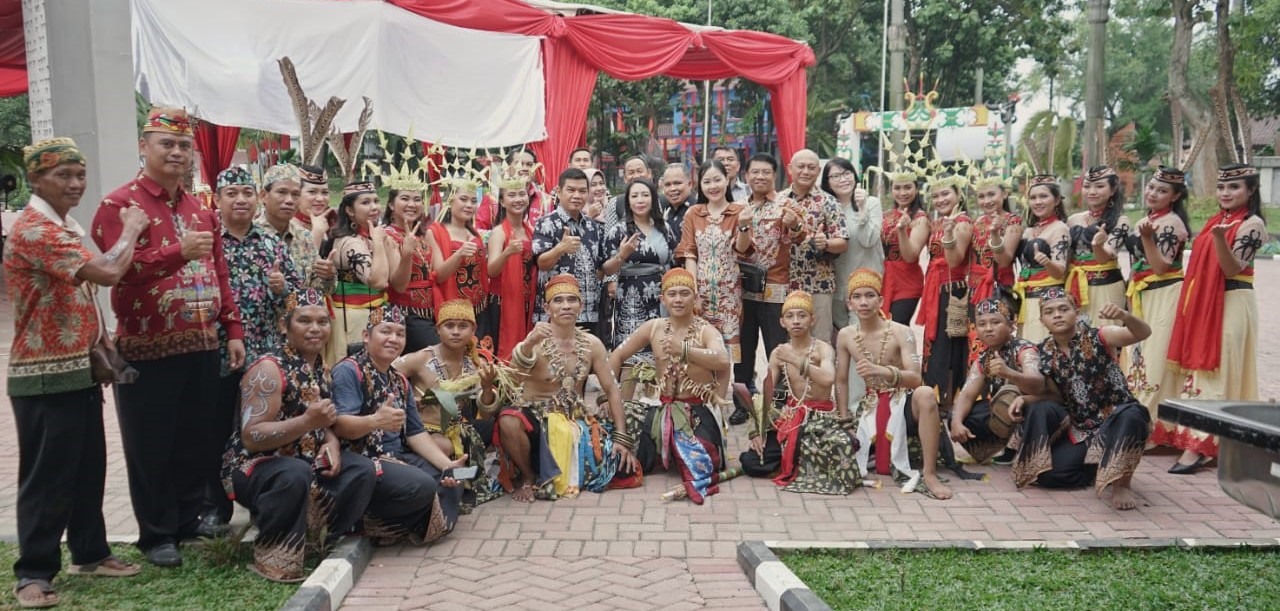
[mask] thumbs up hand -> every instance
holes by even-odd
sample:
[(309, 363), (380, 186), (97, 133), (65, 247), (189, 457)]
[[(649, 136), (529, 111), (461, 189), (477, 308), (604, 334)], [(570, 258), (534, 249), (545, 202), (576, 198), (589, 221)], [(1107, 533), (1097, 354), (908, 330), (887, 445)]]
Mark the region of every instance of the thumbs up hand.
[(271, 267), (267, 275), (267, 282), (268, 286), (272, 292), (278, 295), (283, 294), (286, 288), (285, 278), (279, 267), (279, 263), (274, 263)]

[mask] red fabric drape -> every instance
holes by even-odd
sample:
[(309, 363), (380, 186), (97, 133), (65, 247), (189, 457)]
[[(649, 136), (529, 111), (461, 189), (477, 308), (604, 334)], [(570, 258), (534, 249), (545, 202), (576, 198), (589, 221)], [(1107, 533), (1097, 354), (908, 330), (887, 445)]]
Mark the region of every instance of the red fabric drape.
[(199, 121), (196, 126), (194, 135), (196, 148), (201, 154), (201, 170), (205, 184), (214, 185), (217, 174), (230, 166), (236, 149), (240, 128), (216, 125), (205, 121)]
[(28, 88), (28, 82), (21, 0), (0, 0), (0, 97), (7, 97), (25, 93)]
[(585, 115), (595, 78), (586, 71), (602, 71), (623, 80), (636, 80), (661, 75), (698, 80), (741, 76), (768, 87), (783, 160), (804, 147), (807, 95), (804, 70), (815, 63), (814, 53), (807, 45), (772, 34), (747, 31), (717, 31), (695, 32), (671, 20), (637, 15), (584, 15), (567, 18), (545, 12), (517, 0), (389, 0), (396, 6), (433, 20), (464, 28), (547, 37), (543, 41), (548, 140), (533, 145), (551, 183), (567, 163), (567, 155), (585, 136)]

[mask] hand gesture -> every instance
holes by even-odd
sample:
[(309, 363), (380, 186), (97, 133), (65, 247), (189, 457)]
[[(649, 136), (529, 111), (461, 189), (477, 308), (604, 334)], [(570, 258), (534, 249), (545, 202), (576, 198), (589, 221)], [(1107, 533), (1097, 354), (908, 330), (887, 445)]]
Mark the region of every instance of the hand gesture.
[(739, 228), (750, 227), (754, 220), (754, 209), (750, 207), (744, 207), (738, 217), (738, 224)]
[(181, 254), (183, 258), (189, 261), (202, 259), (212, 253), (214, 242), (214, 233), (206, 231), (191, 231), (184, 234), (181, 239)]
[(1227, 231), (1233, 226), (1239, 223), (1241, 221), (1233, 221), (1229, 223), (1220, 223), (1209, 229), (1215, 238), (1224, 238)]
[(417, 235), (421, 222), (414, 224), (404, 236), (399, 248), (400, 257), (411, 257), (417, 249), (419, 244)]
[(327, 234), (329, 227), (328, 219), (325, 213), (315, 215), (311, 215), (311, 231), (313, 235), (318, 235)]
[(385, 228), (376, 224), (374, 220), (370, 219), (367, 223), (369, 231), (370, 240), (375, 244), (385, 244), (386, 237)]
[(992, 248), (1004, 241), (1004, 234), (1007, 227), (1006, 221), (1003, 218), (995, 221), (992, 225), (991, 231), (988, 237), (988, 246)]
[(331, 426), (336, 420), (337, 416), (337, 412), (333, 402), (329, 399), (320, 399), (309, 403), (306, 408), (305, 415), (313, 428), (325, 428)]
[(954, 219), (950, 217), (945, 217), (942, 224), (943, 228), (943, 237), (949, 241), (953, 238), (956, 225), (956, 223)]
[(553, 336), (553, 329), (548, 322), (542, 321), (535, 324), (526, 340), (527, 342), (538, 343)]
[(989, 356), (985, 365), (986, 373), (989, 377), (998, 378), (1006, 378), (1009, 372), (1007, 364), (1001, 356), (993, 352)]
[(1024, 397), (1020, 396), (1017, 397), (1011, 402), (1009, 412), (1011, 420), (1016, 423), (1023, 420)]
[(1128, 314), (1121, 306), (1115, 303), (1105, 303), (1099, 311), (1099, 316), (1104, 319), (1119, 320), (1123, 320)]
[(572, 234), (570, 230), (566, 228), (563, 233), (562, 239), (560, 246), (565, 254), (576, 254), (581, 248), (581, 238)]
[(464, 259), (468, 259), (474, 257), (478, 252), (479, 248), (474, 241), (468, 240), (461, 245), (454, 253)]
[(1097, 230), (1092, 239), (1091, 244), (1093, 248), (1100, 248), (1104, 246), (1109, 234), (1105, 225), (1100, 223), (1097, 227)]
[(811, 238), (811, 244), (814, 250), (821, 252), (827, 251), (828, 239), (825, 234), (817, 234)]
[(853, 194), (853, 200), (859, 210), (862, 210), (866, 201), (869, 193), (864, 189), (860, 187), (855, 187)]
[(523, 240), (512, 240), (504, 249), (502, 253), (507, 256), (513, 256), (522, 254), (524, 249)]
[(866, 358), (857, 359), (856, 366), (856, 372), (866, 383), (872, 378), (881, 375), (881, 367), (872, 363)]
[(372, 416), (374, 427), (381, 430), (389, 432), (395, 432), (400, 430), (403, 426), (406, 418), (404, 410), (395, 406), (393, 399), (387, 399), (375, 412)]
[(896, 232), (904, 232), (910, 227), (911, 219), (908, 214), (901, 212), (895, 225)]
[(782, 215), (782, 223), (788, 230), (802, 223), (799, 215), (791, 205), (784, 205)]
[(279, 263), (275, 261), (270, 268), (267, 275), (267, 285), (272, 292), (278, 295), (283, 294), (286, 288), (285, 278), (279, 267)]
[(332, 261), (325, 259), (317, 259), (313, 264), (311, 269), (314, 275), (318, 278), (324, 280), (330, 280), (336, 278), (336, 269)]
[[(451, 469), (464, 467), (467, 466), (469, 454), (463, 454), (456, 460), (450, 463), (446, 469), (446, 472)], [(458, 486), (461, 482), (450, 476), (444, 476), (441, 481), (441, 486), (449, 488)]]
[(122, 207), (119, 212), (120, 219), (125, 233), (133, 232), (139, 234), (146, 229), (149, 224), (149, 218), (145, 212), (139, 207), (135, 206)]
[(1036, 252), (1034, 256), (1034, 260), (1042, 267), (1046, 267), (1053, 261), (1048, 255), (1042, 252)]
[(598, 220), (603, 212), (603, 203), (599, 201), (593, 200), (587, 205), (585, 212), (588, 217)]
[(498, 369), (491, 363), (486, 362), (478, 368), (478, 374), (482, 388), (493, 388), (498, 377)]
[(1137, 223), (1136, 228), (1141, 237), (1145, 240), (1150, 239), (1154, 239), (1155, 233), (1155, 226), (1148, 218), (1144, 217)]
[(950, 429), (950, 436), (951, 440), (957, 443), (962, 443), (970, 440), (974, 438), (974, 436), (970, 430), (961, 422), (953, 420)]
[(628, 259), (639, 247), (642, 239), (642, 234), (636, 233), (622, 241), (619, 247), (618, 258), (624, 261)]

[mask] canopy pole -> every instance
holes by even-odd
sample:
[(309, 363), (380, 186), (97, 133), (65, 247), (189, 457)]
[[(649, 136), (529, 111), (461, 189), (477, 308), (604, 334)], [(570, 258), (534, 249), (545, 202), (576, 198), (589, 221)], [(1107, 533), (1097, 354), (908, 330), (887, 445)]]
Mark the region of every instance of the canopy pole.
[[(704, 101), (703, 134), (702, 159), (705, 162), (709, 157), (710, 123), (711, 93), (711, 81), (708, 80), (704, 82)], [(708, 0), (707, 5), (707, 26), (712, 26), (712, 0)]]

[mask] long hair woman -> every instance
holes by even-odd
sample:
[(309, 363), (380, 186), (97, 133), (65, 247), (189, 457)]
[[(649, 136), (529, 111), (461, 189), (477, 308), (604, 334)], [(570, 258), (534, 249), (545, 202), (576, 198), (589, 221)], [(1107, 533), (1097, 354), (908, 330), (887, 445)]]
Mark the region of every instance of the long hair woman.
[(636, 178), (628, 185), (624, 195), (624, 218), (607, 232), (604, 251), (614, 254), (602, 264), (605, 275), (618, 274), (613, 345), (619, 345), (646, 321), (662, 316), (660, 298), (662, 277), (671, 267), (676, 246), (673, 234), (669, 231), (658, 207), (658, 194), (655, 184), (646, 178)]
[(1128, 218), (1123, 214), (1124, 192), (1116, 171), (1108, 164), (1090, 167), (1084, 176), (1082, 193), (1086, 209), (1070, 216), (1067, 220), (1071, 238), (1071, 261), (1067, 287), (1076, 297), (1081, 310), (1089, 315), (1090, 323), (1095, 326), (1118, 325), (1120, 321), (1100, 318), (1100, 312), (1107, 303), (1123, 306), (1126, 302), (1124, 277), (1117, 259), (1118, 254), (1125, 246), (1129, 230)]
[(865, 268), (884, 274), (884, 249), (879, 237), (883, 218), (880, 200), (867, 194), (866, 190), (860, 188), (856, 170), (850, 161), (840, 156), (829, 160), (823, 169), (819, 185), (821, 189), (834, 197), (839, 203), (844, 214), (849, 235), (849, 247), (835, 258), (836, 286), (833, 305), (833, 322), (838, 329), (848, 325), (850, 318), (848, 305), (846, 301), (848, 277), (855, 270)]
[[(1186, 375), (1185, 386), (1189, 395), (1202, 400), (1233, 401), (1255, 401), (1259, 398), (1256, 362), (1258, 327), (1257, 301), (1253, 288), (1255, 256), (1267, 239), (1265, 219), (1262, 215), (1258, 168), (1243, 164), (1229, 164), (1220, 169), (1216, 190), (1220, 211), (1207, 221), (1200, 235), (1195, 238), (1182, 289), (1167, 358), (1178, 365)], [(1206, 465), (1217, 456), (1217, 439), (1180, 426), (1173, 432), (1174, 446), (1185, 450), (1170, 472), (1177, 474), (1191, 473)]]
[(883, 296), (883, 309), (894, 321), (908, 326), (922, 296), (924, 276), (918, 259), (929, 238), (929, 222), (925, 211), (918, 178), (914, 172), (891, 173), (892, 210), (884, 215), (881, 231), (881, 238), (885, 254)]
[(732, 201), (732, 180), (720, 162), (708, 161), (700, 166), (699, 203), (691, 208), (684, 219), (680, 242), (675, 255), (694, 276), (697, 284), (702, 316), (721, 333), (734, 364), (741, 360), (742, 287), (737, 257), (751, 253), (750, 224), (741, 225), (738, 218), (744, 207)]
[(509, 360), (513, 347), (525, 338), (533, 327), (532, 319), (536, 294), (536, 275), (532, 250), (533, 227), (528, 218), (530, 199), (524, 180), (512, 179), (503, 183), (498, 191), (498, 210), (502, 217), (495, 220), (493, 229), (488, 236), (487, 272), (491, 279), (490, 285), (497, 299), (498, 316), (497, 345), (499, 359)]
[(440, 342), (432, 315), (432, 299), (430, 273), (431, 253), (424, 238), (429, 222), (424, 200), (425, 184), (419, 187), (390, 190), (382, 221), (386, 234), (397, 247), (387, 249), (389, 275), (388, 300), (402, 307), (406, 313), (406, 336), (405, 353), (410, 353)]
[(332, 365), (348, 355), (348, 346), (361, 343), (371, 310), (385, 304), (389, 272), (387, 250), (395, 246), (388, 243), (384, 228), (377, 224), (377, 193), (372, 182), (355, 182), (346, 186), (338, 209), (337, 222), (330, 229), (330, 237), (323, 245), (320, 254), (334, 260), (337, 280), (331, 301), (334, 312), (333, 329), (326, 350), (325, 362)]
[(1002, 177), (996, 176), (980, 178), (974, 186), (978, 207), (978, 214), (973, 223), (974, 231), (972, 246), (974, 257), (972, 272), (971, 301), (976, 304), (995, 296), (997, 286), (1001, 286), (1006, 294), (1015, 285), (1014, 262), (1017, 256), (1018, 244), (1023, 231), (1023, 219), (1013, 212), (1009, 199), (1010, 189)]
[[(924, 358), (923, 377), (925, 385), (935, 387), (941, 405), (949, 405), (954, 394), (963, 384), (968, 364), (968, 343), (970, 246), (973, 238), (973, 225), (964, 210), (963, 181), (957, 177), (944, 177), (930, 182), (929, 192), (936, 218), (930, 221), (928, 243), (929, 261), (916, 322), (924, 327)], [(952, 337), (949, 331), (948, 309), (953, 300), (964, 301), (964, 334)]]
[(489, 290), (488, 264), (484, 242), (474, 225), (477, 207), (476, 186), (473, 182), (461, 181), (448, 186), (444, 199), (446, 208), (440, 222), (431, 224), (426, 239), (432, 258), (432, 279), (433, 301), (437, 305), (458, 298), (469, 300), (475, 309), (477, 328), (475, 335), (479, 348), (492, 352), (495, 348), (493, 340), (493, 325), (488, 307), (492, 300)]
[(1014, 292), (1021, 298), (1019, 336), (1028, 341), (1039, 343), (1050, 335), (1040, 319), (1040, 297), (1047, 288), (1063, 286), (1068, 272), (1070, 241), (1069, 230), (1064, 220), (1065, 212), (1062, 195), (1056, 176), (1042, 174), (1031, 177), (1028, 199), (1027, 225), (1023, 232), (1019, 253), (1021, 266)]

